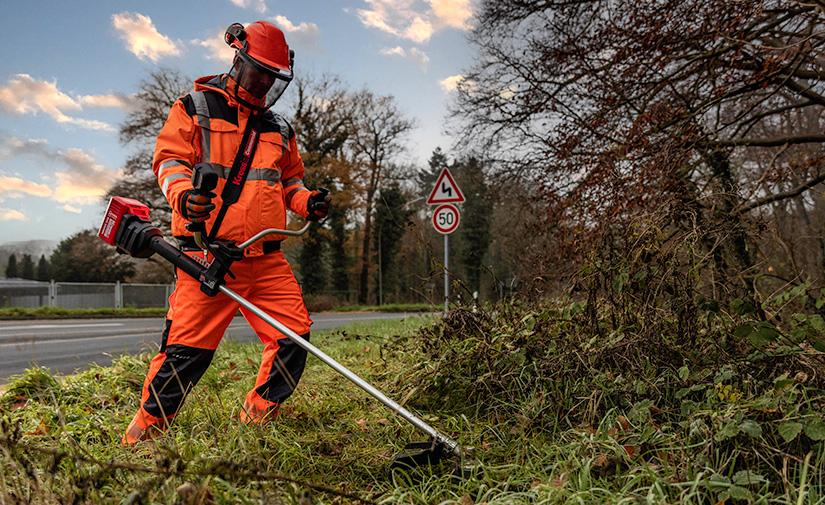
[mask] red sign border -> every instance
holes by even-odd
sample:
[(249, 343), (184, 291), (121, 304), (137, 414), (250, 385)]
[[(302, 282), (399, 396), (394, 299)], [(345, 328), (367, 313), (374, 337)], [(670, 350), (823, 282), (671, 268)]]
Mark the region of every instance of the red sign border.
[[(461, 203), (465, 202), (465, 198), (463, 194), (448, 169), (449, 168), (444, 167), (427, 200), (427, 204), (431, 205), (435, 205), (447, 203)], [(456, 191), (457, 195), (453, 198), (447, 199), (434, 200), (435, 194), (442, 183), (442, 182), (445, 177), (448, 179), (452, 186)]]
[[(434, 227), (436, 231), (444, 235), (452, 234), (458, 227), (460, 222), (460, 214), (457, 207), (453, 205), (449, 204), (443, 204), (436, 208), (433, 214), (432, 221)], [(443, 232), (436, 222), (436, 217), (441, 209), (446, 207), (452, 209), (456, 217), (455, 225)]]

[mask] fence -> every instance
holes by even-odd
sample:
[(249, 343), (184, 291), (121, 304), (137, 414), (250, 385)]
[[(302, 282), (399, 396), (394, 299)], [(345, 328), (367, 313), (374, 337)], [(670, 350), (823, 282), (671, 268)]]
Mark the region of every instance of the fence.
[(89, 283), (27, 281), (12, 279), (0, 280), (0, 307), (37, 307), (44, 306), (64, 308), (145, 308), (168, 307), (168, 298), (174, 288), (172, 284)]

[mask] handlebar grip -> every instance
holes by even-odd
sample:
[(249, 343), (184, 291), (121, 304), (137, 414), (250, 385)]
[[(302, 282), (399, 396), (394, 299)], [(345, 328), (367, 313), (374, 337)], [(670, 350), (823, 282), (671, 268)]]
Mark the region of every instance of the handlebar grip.
[(203, 194), (211, 191), (216, 188), (219, 176), (219, 175), (212, 165), (208, 163), (198, 163), (193, 167), (191, 179), (193, 187), (198, 193)]

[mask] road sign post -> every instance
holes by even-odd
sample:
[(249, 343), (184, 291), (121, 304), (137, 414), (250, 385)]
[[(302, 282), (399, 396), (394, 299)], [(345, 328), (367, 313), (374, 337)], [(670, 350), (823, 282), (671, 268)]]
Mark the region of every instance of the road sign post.
[(460, 218), (458, 209), (451, 203), (463, 203), (465, 199), (458, 186), (446, 166), (442, 171), (427, 201), (431, 205), (439, 205), (433, 215), (433, 225), (436, 230), (444, 235), (444, 274), (445, 312), (449, 311), (450, 284), (449, 279), (449, 235), (459, 226)]

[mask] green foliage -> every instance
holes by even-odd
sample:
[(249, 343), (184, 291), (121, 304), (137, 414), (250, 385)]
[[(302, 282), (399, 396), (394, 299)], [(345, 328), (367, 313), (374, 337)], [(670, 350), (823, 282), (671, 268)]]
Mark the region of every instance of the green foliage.
[(42, 306), (33, 308), (7, 307), (0, 308), (0, 319), (15, 319), (61, 317), (93, 317), (97, 316), (102, 317), (153, 316), (164, 315), (168, 309), (160, 308), (125, 308), (117, 309), (111, 308), (89, 309), (70, 309), (55, 307)]
[(99, 239), (95, 230), (89, 230), (81, 231), (62, 241), (51, 255), (50, 262), (53, 276), (56, 281), (67, 282), (110, 282), (123, 281), (135, 273), (135, 268), (128, 256), (117, 253), (116, 249)]
[(8, 260), (5, 272), (5, 278), (16, 278), (19, 276), (18, 269), (17, 258), (15, 254), (11, 254)]

